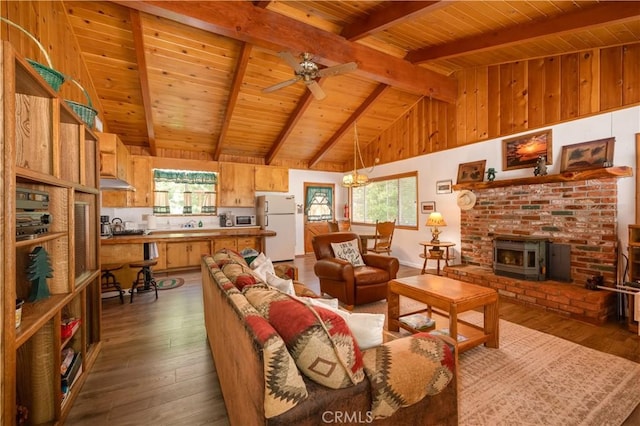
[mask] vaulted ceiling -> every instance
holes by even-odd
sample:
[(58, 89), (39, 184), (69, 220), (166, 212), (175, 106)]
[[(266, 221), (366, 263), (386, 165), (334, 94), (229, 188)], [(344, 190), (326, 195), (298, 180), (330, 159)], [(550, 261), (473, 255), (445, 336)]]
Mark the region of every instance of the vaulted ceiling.
[[(353, 155), (353, 124), (357, 121), (358, 137), (363, 146), (380, 134), (425, 96), (445, 102), (455, 102), (457, 91), (455, 72), (459, 70), (640, 41), (640, 2), (549, 1), (278, 1), (112, 1), (65, 1), (67, 13), (95, 87), (103, 113), (101, 117), (110, 132), (118, 134), (124, 143), (152, 155), (172, 156), (192, 151), (195, 158), (248, 160), (268, 164), (297, 164), (305, 167), (329, 169), (328, 164), (345, 164)], [(320, 68), (356, 61), (356, 71), (318, 79), (326, 98), (316, 99), (301, 80), (269, 94), (262, 89), (295, 77), (293, 69), (279, 52), (289, 52), (296, 56), (308, 51)]]

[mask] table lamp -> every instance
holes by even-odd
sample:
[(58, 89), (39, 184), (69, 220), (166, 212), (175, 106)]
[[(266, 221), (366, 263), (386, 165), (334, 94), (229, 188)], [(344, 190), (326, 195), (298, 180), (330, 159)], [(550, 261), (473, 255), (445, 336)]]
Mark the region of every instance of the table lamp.
[(431, 243), (439, 244), (439, 235), (441, 231), (437, 228), (440, 227), (447, 226), (440, 212), (431, 212), (426, 223), (426, 226), (432, 226), (432, 238)]

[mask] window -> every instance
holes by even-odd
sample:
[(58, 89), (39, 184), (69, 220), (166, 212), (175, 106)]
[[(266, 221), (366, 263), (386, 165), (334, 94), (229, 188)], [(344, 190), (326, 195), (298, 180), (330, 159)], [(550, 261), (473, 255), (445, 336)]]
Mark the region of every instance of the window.
[(371, 179), (371, 183), (367, 186), (352, 188), (352, 222), (359, 223), (375, 224), (376, 220), (385, 221), (396, 219), (397, 226), (417, 227), (417, 171), (407, 174), (383, 177)]
[(308, 222), (313, 222), (333, 220), (333, 185), (305, 185), (306, 190), (306, 194), (305, 198), (306, 202), (306, 214)]
[(154, 214), (216, 214), (216, 196), (217, 174), (213, 172), (158, 169), (154, 169)]

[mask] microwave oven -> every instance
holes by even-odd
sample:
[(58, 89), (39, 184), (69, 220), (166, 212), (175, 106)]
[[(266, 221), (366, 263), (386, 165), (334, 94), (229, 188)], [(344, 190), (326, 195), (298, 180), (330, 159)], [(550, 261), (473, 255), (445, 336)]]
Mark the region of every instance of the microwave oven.
[(256, 216), (254, 215), (237, 215), (233, 216), (233, 222), (234, 226), (255, 226), (256, 224)]

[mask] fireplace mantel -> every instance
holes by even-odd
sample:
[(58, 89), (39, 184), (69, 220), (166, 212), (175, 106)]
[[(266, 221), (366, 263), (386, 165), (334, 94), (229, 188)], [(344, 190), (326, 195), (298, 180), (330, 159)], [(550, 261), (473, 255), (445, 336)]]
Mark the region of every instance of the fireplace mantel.
[(457, 184), (453, 186), (453, 190), (464, 190), (485, 189), (502, 187), (520, 185), (541, 184), (559, 182), (564, 182), (597, 179), (630, 177), (634, 175), (631, 167), (627, 166), (620, 166), (618, 167), (612, 167), (570, 172), (566, 172), (559, 174), (500, 180), (495, 181), (475, 182)]

